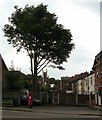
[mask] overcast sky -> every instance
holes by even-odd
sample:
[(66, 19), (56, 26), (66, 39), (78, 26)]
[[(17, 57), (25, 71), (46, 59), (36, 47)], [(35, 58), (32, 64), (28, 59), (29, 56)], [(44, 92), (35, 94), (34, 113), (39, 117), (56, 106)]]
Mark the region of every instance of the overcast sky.
[(66, 29), (70, 29), (73, 36), (73, 41), (75, 44), (75, 49), (73, 50), (67, 63), (62, 64), (65, 68), (65, 70), (64, 71), (60, 71), (60, 70), (47, 67), (49, 77), (53, 77), (57, 79), (59, 79), (63, 76), (70, 76), (81, 73), (81, 72), (90, 71), (92, 68), (95, 56), (96, 55), (100, 52), (100, 1), (102, 0), (11, 0), (0, 0), (0, 17), (1, 15), (0, 24), (0, 52), (8, 68), (11, 66), (11, 62), (13, 59), (14, 67), (17, 68), (21, 68), (21, 71), (26, 74), (30, 74), (30, 62), (29, 58), (26, 54), (22, 52), (17, 54), (16, 50), (12, 46), (7, 43), (7, 39), (8, 38), (4, 37), (4, 34), (2, 30), (4, 26), (4, 24), (8, 24), (8, 19), (14, 11), (14, 6), (17, 5), (20, 7), (23, 7), (28, 4), (31, 5), (35, 5), (35, 6), (41, 3), (45, 4), (43, 5), (48, 5), (48, 11), (52, 13), (55, 13), (58, 18), (58, 23), (59, 23), (63, 24)]

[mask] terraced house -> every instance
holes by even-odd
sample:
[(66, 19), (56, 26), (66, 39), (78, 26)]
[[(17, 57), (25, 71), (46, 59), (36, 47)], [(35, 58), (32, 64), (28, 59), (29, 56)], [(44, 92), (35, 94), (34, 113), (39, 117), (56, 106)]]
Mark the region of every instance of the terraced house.
[(94, 95), (95, 93), (95, 75), (94, 71), (91, 71), (88, 77), (88, 84), (89, 88), (88, 86), (89, 90), (89, 96), (90, 94)]

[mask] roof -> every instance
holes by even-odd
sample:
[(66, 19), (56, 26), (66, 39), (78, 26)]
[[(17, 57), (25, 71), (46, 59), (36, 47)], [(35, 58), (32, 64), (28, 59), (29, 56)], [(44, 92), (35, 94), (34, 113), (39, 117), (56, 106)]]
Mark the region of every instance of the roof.
[(61, 80), (69, 80), (69, 77), (61, 77)]
[(102, 62), (102, 51), (100, 51), (95, 57), (94, 63), (92, 69), (93, 70), (95, 70), (96, 66), (100, 63)]
[(102, 56), (102, 51), (101, 51), (94, 57), (96, 58)]
[(0, 53), (0, 60), (2, 65), (4, 65), (5, 69), (7, 69), (8, 71), (8, 69)]
[(16, 71), (18, 70), (14, 71), (9, 71), (9, 73), (16, 74), (18, 74), (20, 76), (25, 77), (26, 75), (20, 71)]
[(73, 83), (79, 80), (84, 78), (90, 74), (87, 72), (83, 72), (85, 73), (81, 73), (74, 76), (68, 77), (61, 77), (61, 80), (66, 81), (70, 83)]

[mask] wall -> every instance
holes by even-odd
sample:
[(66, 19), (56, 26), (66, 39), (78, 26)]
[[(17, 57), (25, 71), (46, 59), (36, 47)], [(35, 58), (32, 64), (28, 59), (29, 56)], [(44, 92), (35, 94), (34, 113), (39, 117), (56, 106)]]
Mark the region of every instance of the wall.
[(20, 93), (18, 92), (3, 92), (2, 94), (2, 98), (5, 99), (14, 99), (14, 101), (15, 103), (14, 102), (15, 106), (19, 106), (20, 104)]

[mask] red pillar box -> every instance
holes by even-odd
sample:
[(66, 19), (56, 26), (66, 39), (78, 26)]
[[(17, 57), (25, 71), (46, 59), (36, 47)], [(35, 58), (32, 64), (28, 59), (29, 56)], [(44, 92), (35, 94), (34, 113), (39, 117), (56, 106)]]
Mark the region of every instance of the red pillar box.
[(32, 92), (29, 92), (28, 101), (28, 107), (30, 107), (31, 109), (32, 105)]

